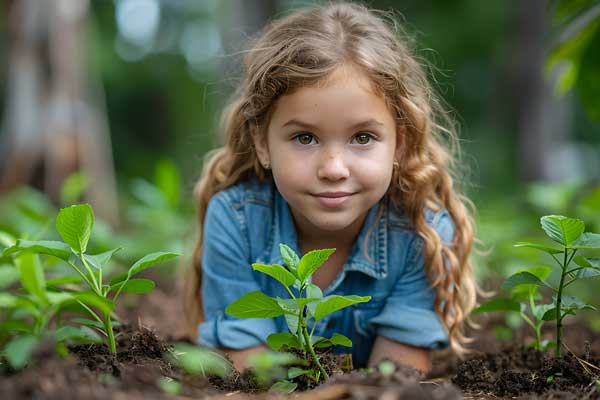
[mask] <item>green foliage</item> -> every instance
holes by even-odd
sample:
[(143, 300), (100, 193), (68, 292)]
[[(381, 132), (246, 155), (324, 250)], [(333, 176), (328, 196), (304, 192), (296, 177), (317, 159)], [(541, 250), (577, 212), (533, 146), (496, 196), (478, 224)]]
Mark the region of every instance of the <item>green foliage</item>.
[[(150, 292), (156, 286), (150, 279), (132, 279), (133, 276), (154, 265), (174, 258), (178, 254), (167, 252), (153, 253), (143, 257), (132, 265), (127, 272), (118, 275), (107, 284), (103, 278), (103, 271), (111, 259), (121, 248), (116, 248), (97, 254), (86, 254), (95, 219), (92, 208), (86, 203), (61, 209), (56, 218), (56, 229), (64, 241), (16, 239), (12, 245), (2, 250), (2, 259), (11, 261), (13, 265), (6, 265), (1, 269), (0, 280), (3, 287), (8, 287), (15, 280), (11, 270), (17, 271), (22, 290), (15, 293), (0, 292), (0, 307), (8, 312), (8, 316), (0, 325), (0, 330), (4, 336), (12, 337), (2, 352), (13, 368), (21, 368), (26, 362), (31, 348), (47, 336), (59, 344), (67, 340), (90, 342), (102, 342), (98, 332), (105, 337), (111, 353), (116, 353), (112, 315), (117, 300), (121, 292), (141, 294)], [(75, 272), (77, 276), (62, 276), (46, 281), (45, 269), (57, 261), (64, 263)], [(58, 316), (65, 311), (75, 311), (93, 319), (75, 318), (71, 321), (79, 326), (66, 325)], [(55, 329), (48, 329), (48, 324), (55, 316), (57, 320)]]
[(229, 376), (234, 369), (233, 365), (225, 358), (216, 352), (195, 346), (183, 343), (179, 343), (174, 345), (166, 356), (172, 362), (184, 370), (189, 374), (194, 375), (199, 375), (204, 377), (213, 376), (218, 376), (222, 378)]
[[(280, 251), (287, 268), (278, 264), (268, 265), (253, 263), (252, 268), (273, 278), (282, 284), (290, 295), (289, 299), (273, 298), (259, 291), (247, 293), (226, 307), (226, 313), (238, 318), (271, 318), (284, 315), (288, 324), (289, 332), (271, 334), (266, 340), (269, 347), (276, 351), (297, 350), (307, 357), (311, 357), (318, 369), (296, 370), (287, 378), (291, 379), (306, 374), (318, 383), (322, 377), (327, 379), (328, 375), (314, 349), (338, 346), (352, 347), (352, 342), (346, 336), (336, 333), (330, 338), (313, 336), (317, 321), (341, 309), (370, 300), (371, 296), (342, 296), (334, 295), (324, 297), (319, 287), (309, 282), (309, 278), (323, 265), (335, 249), (323, 249), (310, 251), (300, 259), (290, 247), (280, 243)], [(293, 386), (286, 382), (280, 382), (274, 390), (287, 391)], [(312, 322), (312, 328), (309, 334), (308, 327)], [(298, 295), (294, 294), (292, 287), (298, 291)]]
[[(600, 276), (600, 258), (589, 258), (582, 255), (575, 256), (578, 251), (600, 249), (600, 234), (585, 232), (585, 223), (581, 220), (558, 215), (549, 215), (541, 218), (540, 222), (543, 230), (549, 238), (561, 246), (549, 246), (544, 244), (521, 242), (516, 243), (514, 247), (529, 247), (546, 253), (555, 261), (559, 268), (559, 281), (554, 283), (548, 280), (551, 268), (547, 266), (539, 266), (523, 271), (518, 271), (506, 279), (501, 287), (512, 291), (511, 298), (494, 299), (479, 306), (474, 312), (510, 311), (519, 312), (521, 316), (534, 330), (536, 334), (536, 340), (532, 345), (541, 351), (555, 343), (541, 340), (541, 327), (545, 321), (556, 321), (556, 348), (555, 355), (560, 358), (562, 344), (561, 340), (563, 320), (567, 315), (575, 315), (577, 311), (584, 309), (597, 310), (594, 306), (586, 303), (577, 297), (565, 294), (564, 290), (573, 283), (579, 280)], [(552, 303), (547, 304), (535, 304), (541, 297), (537, 291), (541, 288), (553, 291)], [(529, 306), (529, 315), (525, 312)], [(570, 266), (573, 261), (577, 266)]]
[(555, 3), (555, 16), (554, 21), (557, 39), (553, 48), (546, 59), (545, 68), (547, 74), (558, 73), (558, 78), (555, 85), (555, 94), (562, 95), (575, 87), (590, 118), (594, 120), (600, 120), (599, 104), (600, 82), (597, 75), (597, 71), (600, 66), (600, 57), (597, 50), (600, 43), (600, 7), (597, 2), (589, 0), (561, 0)]

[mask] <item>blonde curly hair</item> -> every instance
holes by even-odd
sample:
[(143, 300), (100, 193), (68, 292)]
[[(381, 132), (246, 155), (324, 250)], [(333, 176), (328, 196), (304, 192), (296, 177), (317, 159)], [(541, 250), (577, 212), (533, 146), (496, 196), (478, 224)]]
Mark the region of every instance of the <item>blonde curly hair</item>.
[[(244, 58), (244, 78), (233, 99), (222, 113), (221, 128), (225, 136), (225, 145), (210, 152), (205, 157), (202, 175), (194, 189), (198, 216), (198, 235), (190, 266), (185, 270), (183, 282), (184, 308), (190, 337), (195, 338), (198, 324), (202, 319), (201, 286), (201, 261), (203, 249), (202, 229), (209, 200), (214, 194), (254, 175), (264, 182), (273, 178), (260, 164), (252, 140), (252, 134), (264, 135), (275, 103), (279, 97), (296, 89), (321, 83), (339, 66), (352, 65), (368, 76), (376, 89), (396, 115), (397, 123), (404, 126), (397, 131), (403, 135), (400, 162), (403, 168), (396, 168), (388, 192), (391, 199), (407, 213), (416, 231), (425, 241), (424, 254), (427, 275), (436, 292), (435, 309), (448, 332), (452, 349), (461, 356), (468, 350), (463, 346), (470, 341), (464, 330), (468, 315), (476, 303), (477, 287), (470, 258), (474, 237), (473, 204), (456, 189), (453, 178), (458, 172), (460, 153), (455, 125), (432, 90), (425, 71), (409, 47), (413, 43), (401, 30), (392, 13), (371, 10), (361, 4), (337, 2), (326, 5), (301, 9), (270, 23), (254, 41)], [(424, 211), (426, 207), (436, 210), (446, 209), (455, 223), (455, 236), (451, 246), (446, 246), (437, 233), (426, 221)]]

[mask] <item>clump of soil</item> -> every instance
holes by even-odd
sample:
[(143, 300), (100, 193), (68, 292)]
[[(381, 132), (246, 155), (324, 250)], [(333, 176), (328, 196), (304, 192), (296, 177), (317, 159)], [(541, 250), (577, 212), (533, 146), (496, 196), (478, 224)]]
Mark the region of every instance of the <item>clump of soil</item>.
[(319, 398), (319, 392), (325, 398), (364, 399), (439, 400), (443, 399), (450, 400), (463, 398), (459, 389), (447, 382), (427, 381), (421, 371), (397, 362), (387, 361), (393, 365), (393, 371), (384, 371), (376, 368), (357, 370), (333, 377), (321, 388), (315, 390), (315, 396)]
[(47, 399), (104, 399), (109, 398), (154, 399), (164, 399), (171, 398), (159, 387), (161, 379), (170, 378), (182, 384), (180, 394), (196, 397), (219, 393), (205, 378), (188, 376), (163, 358), (163, 354), (169, 350), (170, 346), (159, 338), (151, 331), (143, 327), (135, 328), (130, 325), (123, 325), (115, 329), (115, 339), (117, 343), (117, 355), (112, 355), (105, 344), (80, 345), (68, 346), (71, 353), (66, 359), (62, 359), (53, 351), (51, 346), (42, 346), (36, 350), (29, 365), (23, 371), (0, 377), (0, 391), (5, 398), (18, 399), (42, 398)]
[[(600, 393), (597, 392), (596, 381), (600, 376), (599, 371), (596, 366), (600, 365), (599, 360), (590, 357), (578, 358), (571, 354), (565, 354), (561, 359), (546, 355), (531, 348), (508, 348), (504, 351), (492, 354), (487, 353), (476, 356), (459, 364), (456, 374), (451, 381), (465, 391), (472, 393), (484, 393), (508, 397), (521, 396), (526, 394), (551, 395), (557, 398), (600, 398)], [(564, 397), (558, 393), (570, 393), (573, 397)]]

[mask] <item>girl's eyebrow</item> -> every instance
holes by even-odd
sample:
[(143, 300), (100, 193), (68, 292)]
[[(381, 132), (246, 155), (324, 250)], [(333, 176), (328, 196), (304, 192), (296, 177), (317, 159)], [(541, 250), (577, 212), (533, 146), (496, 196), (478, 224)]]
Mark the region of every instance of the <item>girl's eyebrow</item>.
[[(367, 119), (369, 120), (362, 121), (355, 124), (349, 128), (353, 130), (356, 129), (360, 129), (368, 127), (376, 127), (383, 128), (384, 124), (380, 122), (375, 119)], [(282, 125), (281, 128), (284, 128), (290, 126), (297, 126), (306, 129), (316, 130), (317, 126), (309, 123), (300, 121), (296, 119), (292, 119)]]

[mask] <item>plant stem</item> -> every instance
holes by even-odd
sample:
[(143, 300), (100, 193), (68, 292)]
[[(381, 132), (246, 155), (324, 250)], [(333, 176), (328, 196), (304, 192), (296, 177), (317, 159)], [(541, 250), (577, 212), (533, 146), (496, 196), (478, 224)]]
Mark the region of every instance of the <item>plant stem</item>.
[(303, 334), (309, 351), (319, 369), (325, 378), (326, 379), (330, 378), (329, 377), (329, 376), (321, 364), (318, 358), (310, 341), (307, 330), (306, 325), (303, 324), (302, 329)]
[(108, 335), (108, 339), (109, 349), (111, 354), (116, 354), (116, 346), (111, 318), (110, 317), (110, 313), (106, 313), (105, 315), (105, 319), (104, 323), (105, 329)]
[(564, 279), (566, 275), (567, 269), (567, 262), (568, 250), (569, 249), (565, 248), (564, 253), (564, 263), (561, 267), (561, 276), (557, 294), (557, 298), (555, 306), (557, 323), (556, 338), (556, 346), (555, 357), (560, 358), (561, 356), (561, 344), (562, 319), (561, 312), (562, 296), (562, 292), (564, 285)]

